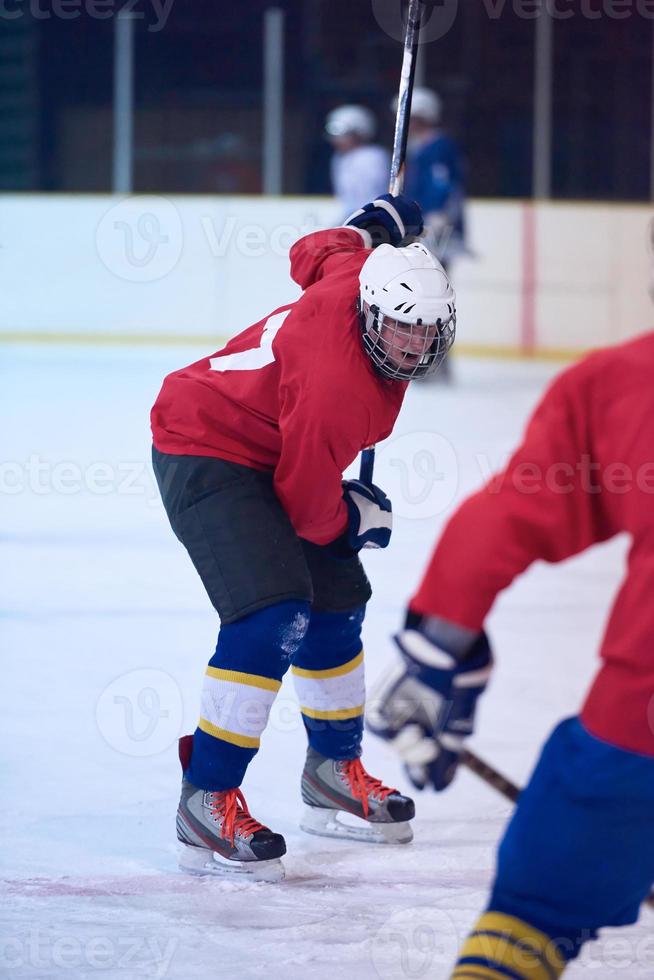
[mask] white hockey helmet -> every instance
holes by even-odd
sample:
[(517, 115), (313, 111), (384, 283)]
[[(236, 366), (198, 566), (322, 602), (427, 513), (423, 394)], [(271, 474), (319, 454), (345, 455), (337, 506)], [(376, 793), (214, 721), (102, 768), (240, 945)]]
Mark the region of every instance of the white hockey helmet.
[(413, 89), (410, 116), (423, 119), (427, 122), (435, 125), (439, 123), (442, 113), (442, 101), (439, 95), (433, 90), (420, 86)]
[(367, 259), (360, 272), (359, 312), (364, 346), (378, 372), (385, 377), (395, 380), (410, 380), (431, 374), (436, 370), (454, 342), (456, 322), (455, 293), (442, 265), (422, 243), (415, 242), (407, 246), (396, 248), (386, 244), (378, 246)]
[(375, 132), (375, 117), (369, 109), (359, 105), (343, 105), (334, 109), (327, 115), (325, 125), (325, 132), (328, 138), (339, 137), (352, 134), (359, 136), (362, 140), (371, 140)]

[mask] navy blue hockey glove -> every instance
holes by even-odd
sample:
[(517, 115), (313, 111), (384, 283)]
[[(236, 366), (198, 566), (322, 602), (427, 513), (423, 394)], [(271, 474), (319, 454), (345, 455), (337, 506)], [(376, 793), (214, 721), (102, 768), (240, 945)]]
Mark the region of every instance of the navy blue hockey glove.
[(368, 700), (366, 722), (369, 729), (390, 742), (402, 758), (407, 774), (415, 787), (422, 789), (431, 786), (437, 791), (445, 789), (454, 778), (465, 738), (472, 734), (477, 700), (485, 689), (493, 664), (492, 654), (485, 633), (475, 633), (444, 621), (409, 612), (404, 629), (394, 637), (402, 661), (383, 680)]
[(424, 228), (421, 210), (418, 204), (403, 195), (394, 196), (386, 193), (371, 203), (366, 204), (346, 219), (343, 226), (354, 226), (369, 233), (372, 248), (384, 243), (397, 247), (421, 234)]
[(343, 482), (344, 499), (348, 508), (349, 522), (347, 541), (350, 548), (354, 551), (358, 551), (362, 548), (384, 548), (389, 544), (392, 528), (392, 508), (391, 501), (379, 487), (355, 479)]

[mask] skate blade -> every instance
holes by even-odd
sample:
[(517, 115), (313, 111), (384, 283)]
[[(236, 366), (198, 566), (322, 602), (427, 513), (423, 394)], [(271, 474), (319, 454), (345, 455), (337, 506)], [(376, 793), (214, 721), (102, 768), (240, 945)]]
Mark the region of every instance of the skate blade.
[(226, 859), (221, 855), (208, 849), (191, 845), (179, 844), (179, 864), (180, 871), (199, 876), (220, 876), (246, 881), (275, 883), (284, 879), (285, 873), (284, 867), (280, 859), (274, 859), (263, 861), (239, 861)]
[[(384, 823), (371, 823), (351, 814), (345, 815), (342, 811), (310, 806), (306, 806), (299, 827), (307, 833), (326, 837), (355, 840), (368, 843), (391, 844), (405, 844), (412, 841), (413, 835), (410, 822)], [(345, 822), (344, 817), (354, 822)]]

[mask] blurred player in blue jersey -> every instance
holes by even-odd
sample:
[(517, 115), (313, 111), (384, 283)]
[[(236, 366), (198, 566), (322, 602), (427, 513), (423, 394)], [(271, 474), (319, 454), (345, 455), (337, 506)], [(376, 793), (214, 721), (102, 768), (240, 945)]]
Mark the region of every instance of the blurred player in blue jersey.
[[(414, 89), (412, 97), (406, 168), (405, 187), (407, 195), (418, 202), (423, 212), (425, 228), (422, 240), (447, 270), (455, 257), (465, 250), (464, 237), (464, 193), (462, 160), (458, 144), (441, 128), (442, 102), (436, 92), (419, 86)], [(447, 357), (439, 371), (438, 381), (451, 380), (451, 365)]]
[(423, 240), (445, 268), (464, 248), (464, 193), (462, 160), (458, 145), (441, 127), (442, 103), (438, 95), (429, 89), (416, 86), (412, 97), (405, 183), (405, 194), (418, 202), (423, 212), (425, 227)]

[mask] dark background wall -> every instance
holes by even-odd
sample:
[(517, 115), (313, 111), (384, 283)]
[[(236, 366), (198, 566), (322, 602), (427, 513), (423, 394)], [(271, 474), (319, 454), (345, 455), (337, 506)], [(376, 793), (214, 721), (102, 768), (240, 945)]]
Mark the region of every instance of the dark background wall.
[[(164, 26), (150, 0), (135, 0), (135, 29), (135, 190), (159, 192), (260, 192), (261, 182), (262, 18), (271, 0), (174, 0)], [(112, 130), (113, 15), (100, 19), (90, 0), (68, 0), (68, 7), (35, 0), (4, 0), (0, 17), (0, 189), (102, 191), (110, 189)], [(612, 16), (609, 0), (559, 1), (574, 16), (554, 23), (554, 71), (553, 192), (555, 197), (643, 200), (649, 197), (653, 21), (641, 15), (635, 1), (623, 20)], [(424, 46), (424, 80), (444, 96), (447, 125), (465, 145), (470, 193), (480, 196), (522, 196), (531, 194), (532, 100), (535, 21), (520, 15), (518, 5), (487, 0), (460, 0), (456, 19), (446, 35)], [(384, 4), (397, 8), (397, 0), (287, 0), (276, 4), (286, 11), (285, 192), (327, 193), (329, 149), (321, 136), (325, 112), (343, 101), (360, 101), (377, 112), (381, 139), (391, 143), (392, 125), (389, 103), (397, 87), (402, 46), (379, 26)]]

